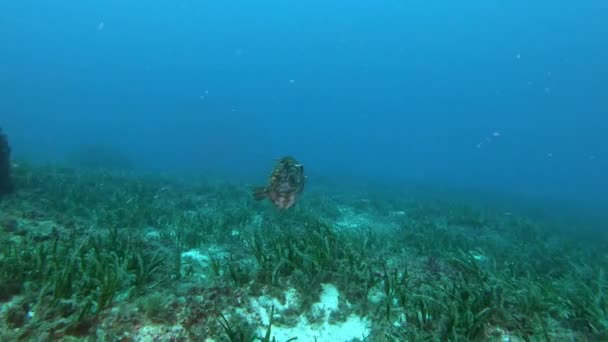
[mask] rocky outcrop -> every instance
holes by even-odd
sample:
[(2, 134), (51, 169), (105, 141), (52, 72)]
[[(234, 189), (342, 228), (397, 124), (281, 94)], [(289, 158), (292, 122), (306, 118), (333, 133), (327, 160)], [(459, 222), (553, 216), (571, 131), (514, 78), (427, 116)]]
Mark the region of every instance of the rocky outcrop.
[(14, 191), (14, 185), (12, 181), (11, 174), (11, 161), (10, 157), (11, 151), (7, 136), (3, 133), (0, 127), (0, 196), (8, 194)]

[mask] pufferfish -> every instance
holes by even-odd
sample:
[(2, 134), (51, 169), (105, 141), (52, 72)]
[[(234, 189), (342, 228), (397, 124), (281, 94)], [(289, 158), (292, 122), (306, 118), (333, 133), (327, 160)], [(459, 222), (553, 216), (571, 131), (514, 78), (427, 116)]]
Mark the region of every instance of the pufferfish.
[(295, 204), (303, 191), (305, 182), (304, 169), (303, 165), (298, 162), (295, 158), (288, 156), (279, 159), (269, 178), (267, 185), (264, 187), (258, 187), (253, 189), (253, 195), (255, 199), (259, 201), (268, 198), (278, 209), (288, 209)]

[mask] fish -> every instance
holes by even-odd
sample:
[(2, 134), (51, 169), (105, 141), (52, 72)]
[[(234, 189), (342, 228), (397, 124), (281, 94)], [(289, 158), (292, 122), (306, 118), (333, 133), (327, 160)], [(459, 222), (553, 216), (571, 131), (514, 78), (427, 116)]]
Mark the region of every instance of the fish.
[(276, 207), (282, 210), (288, 209), (294, 206), (302, 194), (306, 180), (304, 173), (304, 166), (291, 156), (287, 156), (279, 159), (270, 176), (266, 186), (253, 188), (253, 196), (255, 200), (260, 201), (266, 199), (270, 200)]

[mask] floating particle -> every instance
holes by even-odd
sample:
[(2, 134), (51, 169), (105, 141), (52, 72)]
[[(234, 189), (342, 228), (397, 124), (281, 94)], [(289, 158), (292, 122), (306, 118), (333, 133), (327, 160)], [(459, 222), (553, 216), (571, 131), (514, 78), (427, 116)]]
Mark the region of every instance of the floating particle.
[(554, 157), (553, 156), (553, 153), (549, 152), (548, 154), (547, 152), (547, 157), (550, 158)]
[(519, 53), (518, 52), (515, 56), (516, 59), (521, 59), (521, 54)]
[(290, 84), (294, 84), (295, 82), (295, 80), (294, 79), (290, 79), (289, 82)]
[(497, 131), (496, 131), (491, 134), (495, 137), (500, 137), (501, 135), (501, 133)]
[(102, 20), (97, 26), (97, 30), (100, 31), (104, 29), (105, 25), (105, 24)]

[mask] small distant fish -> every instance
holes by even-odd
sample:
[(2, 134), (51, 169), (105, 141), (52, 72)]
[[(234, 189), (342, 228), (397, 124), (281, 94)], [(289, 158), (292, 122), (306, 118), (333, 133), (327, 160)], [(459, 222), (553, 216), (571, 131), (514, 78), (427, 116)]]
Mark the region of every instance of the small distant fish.
[(277, 163), (269, 178), (268, 183), (265, 187), (260, 187), (254, 188), (253, 193), (254, 198), (259, 201), (268, 198), (274, 205), (280, 209), (288, 209), (294, 205), (303, 191), (305, 182), (304, 169), (303, 165), (298, 162), (295, 158), (288, 156), (280, 159)]

